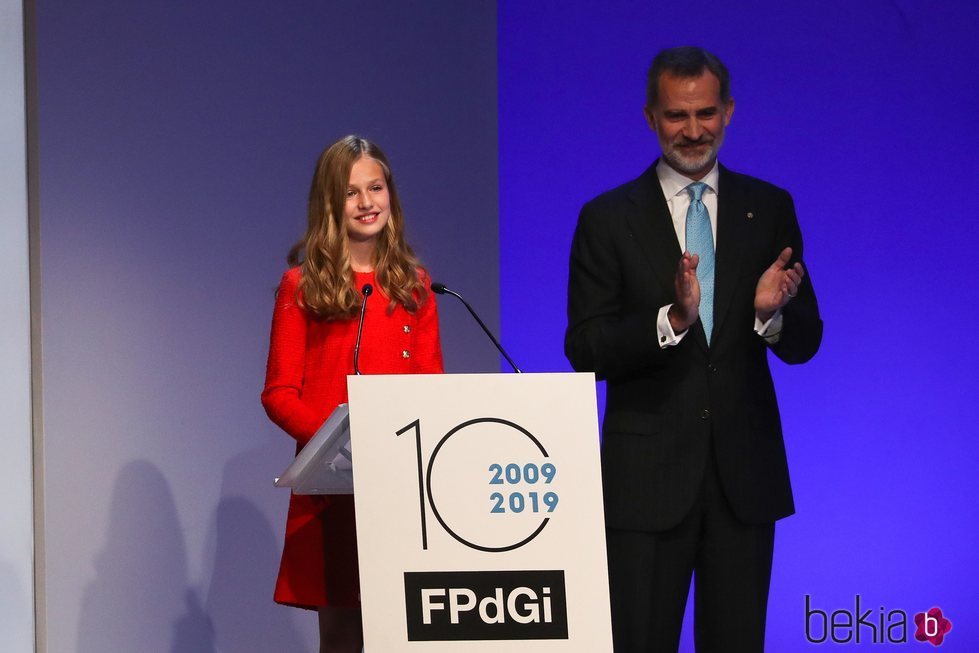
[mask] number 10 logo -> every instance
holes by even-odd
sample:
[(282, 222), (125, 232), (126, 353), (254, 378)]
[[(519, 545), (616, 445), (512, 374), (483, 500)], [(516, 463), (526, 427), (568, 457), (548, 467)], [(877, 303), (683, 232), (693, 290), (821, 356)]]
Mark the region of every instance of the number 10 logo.
[(422, 434), (420, 420), (416, 420), (396, 432), (398, 436), (412, 432), (415, 436), (422, 549), (428, 550), (427, 513), (429, 509), (443, 530), (462, 545), (484, 552), (506, 552), (527, 545), (545, 529), (559, 502), (558, 468), (538, 438), (518, 424), (501, 418), (485, 417), (466, 421), (450, 429), (432, 450), (426, 465), (422, 451)]

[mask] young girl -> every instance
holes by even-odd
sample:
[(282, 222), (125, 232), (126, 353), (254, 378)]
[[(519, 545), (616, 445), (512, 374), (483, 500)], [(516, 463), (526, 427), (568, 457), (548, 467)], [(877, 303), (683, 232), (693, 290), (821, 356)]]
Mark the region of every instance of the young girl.
[[(346, 377), (354, 372), (353, 354), (365, 283), (374, 286), (365, 314), (358, 367), (362, 373), (442, 373), (436, 306), (427, 276), (404, 238), (404, 219), (386, 157), (374, 143), (349, 135), (326, 149), (317, 162), (309, 197), (307, 231), (287, 257), (292, 268), (283, 275), (276, 298), (265, 387), (261, 399), (270, 419), (297, 440), (297, 451), (305, 445), (337, 405), (347, 401)], [(284, 549), (274, 596), (276, 602), (319, 611), (321, 652), (361, 651), (362, 641), (353, 500), (349, 495), (319, 496), (291, 495)]]

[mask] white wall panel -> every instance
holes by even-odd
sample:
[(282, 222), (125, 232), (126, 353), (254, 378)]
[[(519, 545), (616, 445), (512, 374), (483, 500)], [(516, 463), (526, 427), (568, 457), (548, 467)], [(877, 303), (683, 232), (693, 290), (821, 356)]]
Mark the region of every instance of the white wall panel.
[(26, 166), (26, 139), (23, 20), (20, 0), (0, 0), (0, 350), (3, 362), (0, 366), (0, 525), (0, 652), (27, 653), (34, 650), (33, 576), (32, 439), (30, 332), (30, 295)]

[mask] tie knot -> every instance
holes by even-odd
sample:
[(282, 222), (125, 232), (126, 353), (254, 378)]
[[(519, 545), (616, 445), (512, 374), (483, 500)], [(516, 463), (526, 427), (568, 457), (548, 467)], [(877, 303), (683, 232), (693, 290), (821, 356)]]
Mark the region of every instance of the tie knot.
[(704, 192), (707, 188), (706, 184), (702, 182), (694, 182), (687, 186), (686, 189), (693, 202), (701, 201), (701, 198)]

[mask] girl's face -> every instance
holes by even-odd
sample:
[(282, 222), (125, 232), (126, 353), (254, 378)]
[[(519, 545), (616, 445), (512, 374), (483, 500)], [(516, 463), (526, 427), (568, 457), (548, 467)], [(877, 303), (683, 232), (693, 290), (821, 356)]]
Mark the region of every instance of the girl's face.
[(346, 192), (343, 220), (349, 239), (356, 242), (376, 241), (379, 234), (383, 232), (390, 217), (390, 203), (389, 192), (382, 167), (375, 159), (362, 157), (353, 164)]

